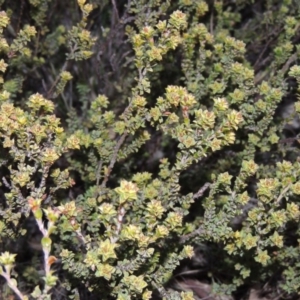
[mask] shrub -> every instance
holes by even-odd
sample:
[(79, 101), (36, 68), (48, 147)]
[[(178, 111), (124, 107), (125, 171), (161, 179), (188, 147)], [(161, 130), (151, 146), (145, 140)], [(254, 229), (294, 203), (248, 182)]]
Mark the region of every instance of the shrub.
[[(300, 68), (297, 64), (299, 31), (299, 5), (297, 1), (187, 1), (118, 1), (84, 1), (63, 3), (52, 0), (35, 0), (16, 2), (2, 0), (0, 16), (1, 83), (0, 102), (1, 171), (0, 232), (1, 241), (0, 270), (4, 280), (3, 296), (8, 297), (14, 293), (20, 299), (99, 299), (151, 299), (156, 295), (165, 299), (193, 299), (193, 293), (173, 290), (167, 285), (181, 261), (192, 260), (199, 245), (205, 245), (218, 259), (207, 273), (215, 295), (230, 295), (259, 283), (274, 282), (273, 291), (289, 297), (296, 296), (300, 288), (299, 229), (300, 162), (298, 156), (298, 126), (286, 124), (294, 120), (300, 106), (297, 86), (300, 82)], [(292, 114), (283, 119), (281, 111), (286, 101), (293, 104)], [(37, 236), (37, 242), (32, 242), (32, 236)], [(30, 252), (23, 251), (29, 244)]]

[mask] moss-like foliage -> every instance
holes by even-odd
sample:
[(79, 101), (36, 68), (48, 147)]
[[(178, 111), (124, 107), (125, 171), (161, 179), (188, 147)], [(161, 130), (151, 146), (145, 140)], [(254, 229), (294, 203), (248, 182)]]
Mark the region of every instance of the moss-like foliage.
[(0, 254), (1, 296), (8, 299), (13, 294), (20, 299), (101, 299), (152, 299), (155, 295), (164, 299), (195, 299), (192, 291), (175, 291), (168, 284), (181, 261), (185, 262), (196, 257), (197, 248), (205, 246), (216, 259), (206, 275), (212, 286), (211, 295), (241, 295), (242, 289), (272, 282), (273, 294), (292, 299), (300, 289), (299, 243), (300, 239), (299, 222), (300, 168), (297, 114), (300, 110), (299, 86), (300, 82), (299, 43), (300, 6), (297, 0), (237, 1), (182, 0), (170, 1), (153, 0), (121, 1), (86, 0), (68, 1), (44, 0), (14, 1), (0, 0), (0, 179)]

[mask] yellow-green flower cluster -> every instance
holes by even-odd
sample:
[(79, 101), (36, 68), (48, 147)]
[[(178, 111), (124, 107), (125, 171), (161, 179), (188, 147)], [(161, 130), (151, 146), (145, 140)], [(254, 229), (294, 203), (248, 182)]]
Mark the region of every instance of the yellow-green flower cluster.
[(10, 254), (10, 253), (6, 251), (7, 252), (1, 253), (0, 258), (0, 264), (4, 265), (5, 266), (12, 266), (14, 264), (15, 260), (16, 254)]
[(176, 107), (179, 105), (181, 105), (183, 107), (192, 107), (196, 102), (195, 97), (191, 94), (187, 92), (186, 88), (178, 86), (168, 86), (166, 89), (166, 98), (167, 102)]
[(4, 32), (3, 31), (3, 28), (7, 27), (8, 23), (9, 25), (9, 20), (10, 20), (5, 11), (0, 11), (0, 33)]
[(101, 263), (97, 265), (97, 270), (95, 274), (98, 277), (104, 277), (106, 280), (110, 280), (112, 275), (115, 271), (115, 267), (112, 266), (106, 263), (102, 264)]
[(274, 198), (275, 194), (276, 191), (279, 186), (279, 183), (277, 179), (275, 178), (269, 178), (265, 179), (261, 179), (258, 183), (257, 194), (258, 195), (260, 200), (264, 202), (268, 202), (272, 200)]
[(28, 104), (27, 105), (31, 110), (36, 111), (40, 110), (42, 107), (45, 111), (49, 112), (53, 112), (54, 108), (54, 104), (50, 100), (46, 100), (41, 94), (36, 93), (36, 94), (30, 96), (28, 100)]
[(115, 190), (119, 196), (119, 200), (120, 204), (122, 204), (128, 201), (136, 200), (137, 198), (138, 187), (134, 183), (126, 181), (127, 180), (122, 180), (120, 184), (120, 187), (116, 188)]
[(177, 29), (182, 29), (186, 27), (187, 25), (186, 15), (182, 12), (178, 10), (174, 12), (173, 12), (170, 17), (169, 23)]
[(183, 217), (180, 213), (176, 212), (172, 212), (168, 213), (166, 220), (165, 218), (165, 223), (167, 227), (171, 229), (169, 230), (173, 230), (181, 226), (182, 224)]
[(195, 120), (194, 122), (205, 130), (211, 129), (214, 127), (215, 123), (216, 116), (214, 112), (212, 111), (205, 110), (201, 109), (195, 111)]
[(122, 280), (125, 285), (131, 290), (138, 293), (142, 293), (143, 289), (147, 286), (147, 284), (144, 280), (143, 276), (142, 275), (138, 276), (132, 275), (128, 275), (124, 276), (123, 280)]
[(106, 239), (106, 240), (100, 242), (98, 250), (98, 256), (99, 254), (102, 258), (103, 262), (105, 262), (109, 259), (113, 258), (117, 258), (115, 251), (115, 249), (117, 246), (117, 244), (115, 243), (111, 243), (110, 240)]

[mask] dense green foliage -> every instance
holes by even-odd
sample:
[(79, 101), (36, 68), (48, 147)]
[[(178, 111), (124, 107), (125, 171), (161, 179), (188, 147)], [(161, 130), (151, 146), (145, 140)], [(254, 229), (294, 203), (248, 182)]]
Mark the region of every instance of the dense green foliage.
[(1, 298), (10, 299), (101, 299), (151, 299), (155, 296), (166, 299), (195, 299), (192, 291), (177, 291), (168, 284), (177, 268), (196, 258), (199, 249), (206, 249), (204, 260), (216, 257), (214, 265), (204, 264), (199, 267), (206, 271), (205, 280), (212, 285), (211, 294), (244, 297), (252, 286), (268, 284), (273, 297), (296, 298), (300, 287), (300, 233), (299, 226), (300, 168), (297, 114), (300, 110), (299, 86), (300, 82), (299, 47), (300, 2), (296, 0), (179, 0), (175, 1), (147, 0), (120, 1), (86, 0), (69, 1), (49, 0), (0, 1), (0, 176), (1, 180), (0, 215), (0, 270)]

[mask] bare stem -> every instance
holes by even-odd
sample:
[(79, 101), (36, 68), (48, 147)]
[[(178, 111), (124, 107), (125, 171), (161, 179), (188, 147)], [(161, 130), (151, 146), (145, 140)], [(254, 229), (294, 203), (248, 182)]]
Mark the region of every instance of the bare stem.
[(11, 189), (11, 186), (8, 182), (5, 177), (2, 177), (2, 180), (6, 188), (7, 187), (9, 189)]
[(183, 244), (188, 240), (196, 236), (201, 235), (205, 232), (205, 230), (202, 224), (200, 227), (199, 227), (194, 231), (188, 234), (181, 237), (179, 242), (181, 243), (179, 244)]
[(122, 227), (123, 218), (124, 218), (126, 212), (123, 206), (120, 206), (118, 211), (117, 220), (117, 227), (115, 231), (116, 236), (111, 238), (111, 242), (114, 243), (116, 243), (119, 238), (119, 235), (121, 231)]
[(42, 195), (39, 195), (41, 191), (45, 186), (47, 177), (48, 177), (49, 170), (49, 166), (47, 166), (43, 168), (42, 177), (42, 179), (39, 186), (37, 193), (40, 197)]
[(98, 188), (99, 184), (101, 177), (101, 171), (103, 162), (101, 159), (98, 164), (96, 175), (96, 184)]
[(10, 275), (9, 271), (5, 270), (5, 272), (2, 267), (2, 271), (1, 276), (3, 276), (7, 282), (8, 285), (21, 300), (25, 299), (25, 297), (18, 288), (13, 282), (10, 276)]
[(278, 197), (276, 201), (277, 204), (279, 204), (279, 203), (288, 191), (290, 189), (291, 185), (291, 183), (286, 186)]
[(53, 96), (54, 89), (56, 86), (60, 78), (61, 73), (66, 70), (68, 65), (68, 61), (65, 61), (65, 62), (62, 68), (60, 73), (59, 73), (51, 87), (47, 93), (47, 98), (51, 99)]
[(128, 134), (126, 131), (120, 138), (115, 147), (114, 150), (112, 157), (103, 181), (101, 185), (101, 186), (103, 189), (106, 185), (112, 170), (117, 160), (117, 156), (120, 149), (126, 138)]
[[(181, 237), (180, 239), (180, 243), (182, 244), (186, 242), (188, 240), (198, 235), (202, 235), (205, 231), (203, 225), (201, 225), (194, 231)], [(193, 199), (196, 199), (202, 196), (203, 196), (204, 192), (209, 188), (211, 184), (207, 182), (199, 189), (197, 193), (193, 195)]]
[(206, 183), (199, 189), (197, 193), (193, 195), (193, 199), (196, 199), (202, 196), (206, 190), (210, 187), (211, 184), (207, 182), (208, 183)]
[(117, 7), (116, 2), (115, 0), (111, 0), (113, 5), (114, 11), (118, 21), (119, 21), (119, 15)]
[[(49, 247), (45, 247), (42, 245), (43, 256), (44, 260), (44, 266), (45, 276), (47, 279), (47, 276), (51, 276), (51, 265), (49, 262), (49, 256), (50, 252), (48, 248)], [(43, 221), (40, 219), (36, 219), (37, 224), (44, 238), (45, 237), (49, 237), (49, 231), (44, 225)], [(46, 282), (45, 285), (42, 293), (44, 294), (42, 295), (46, 295), (51, 288)]]

